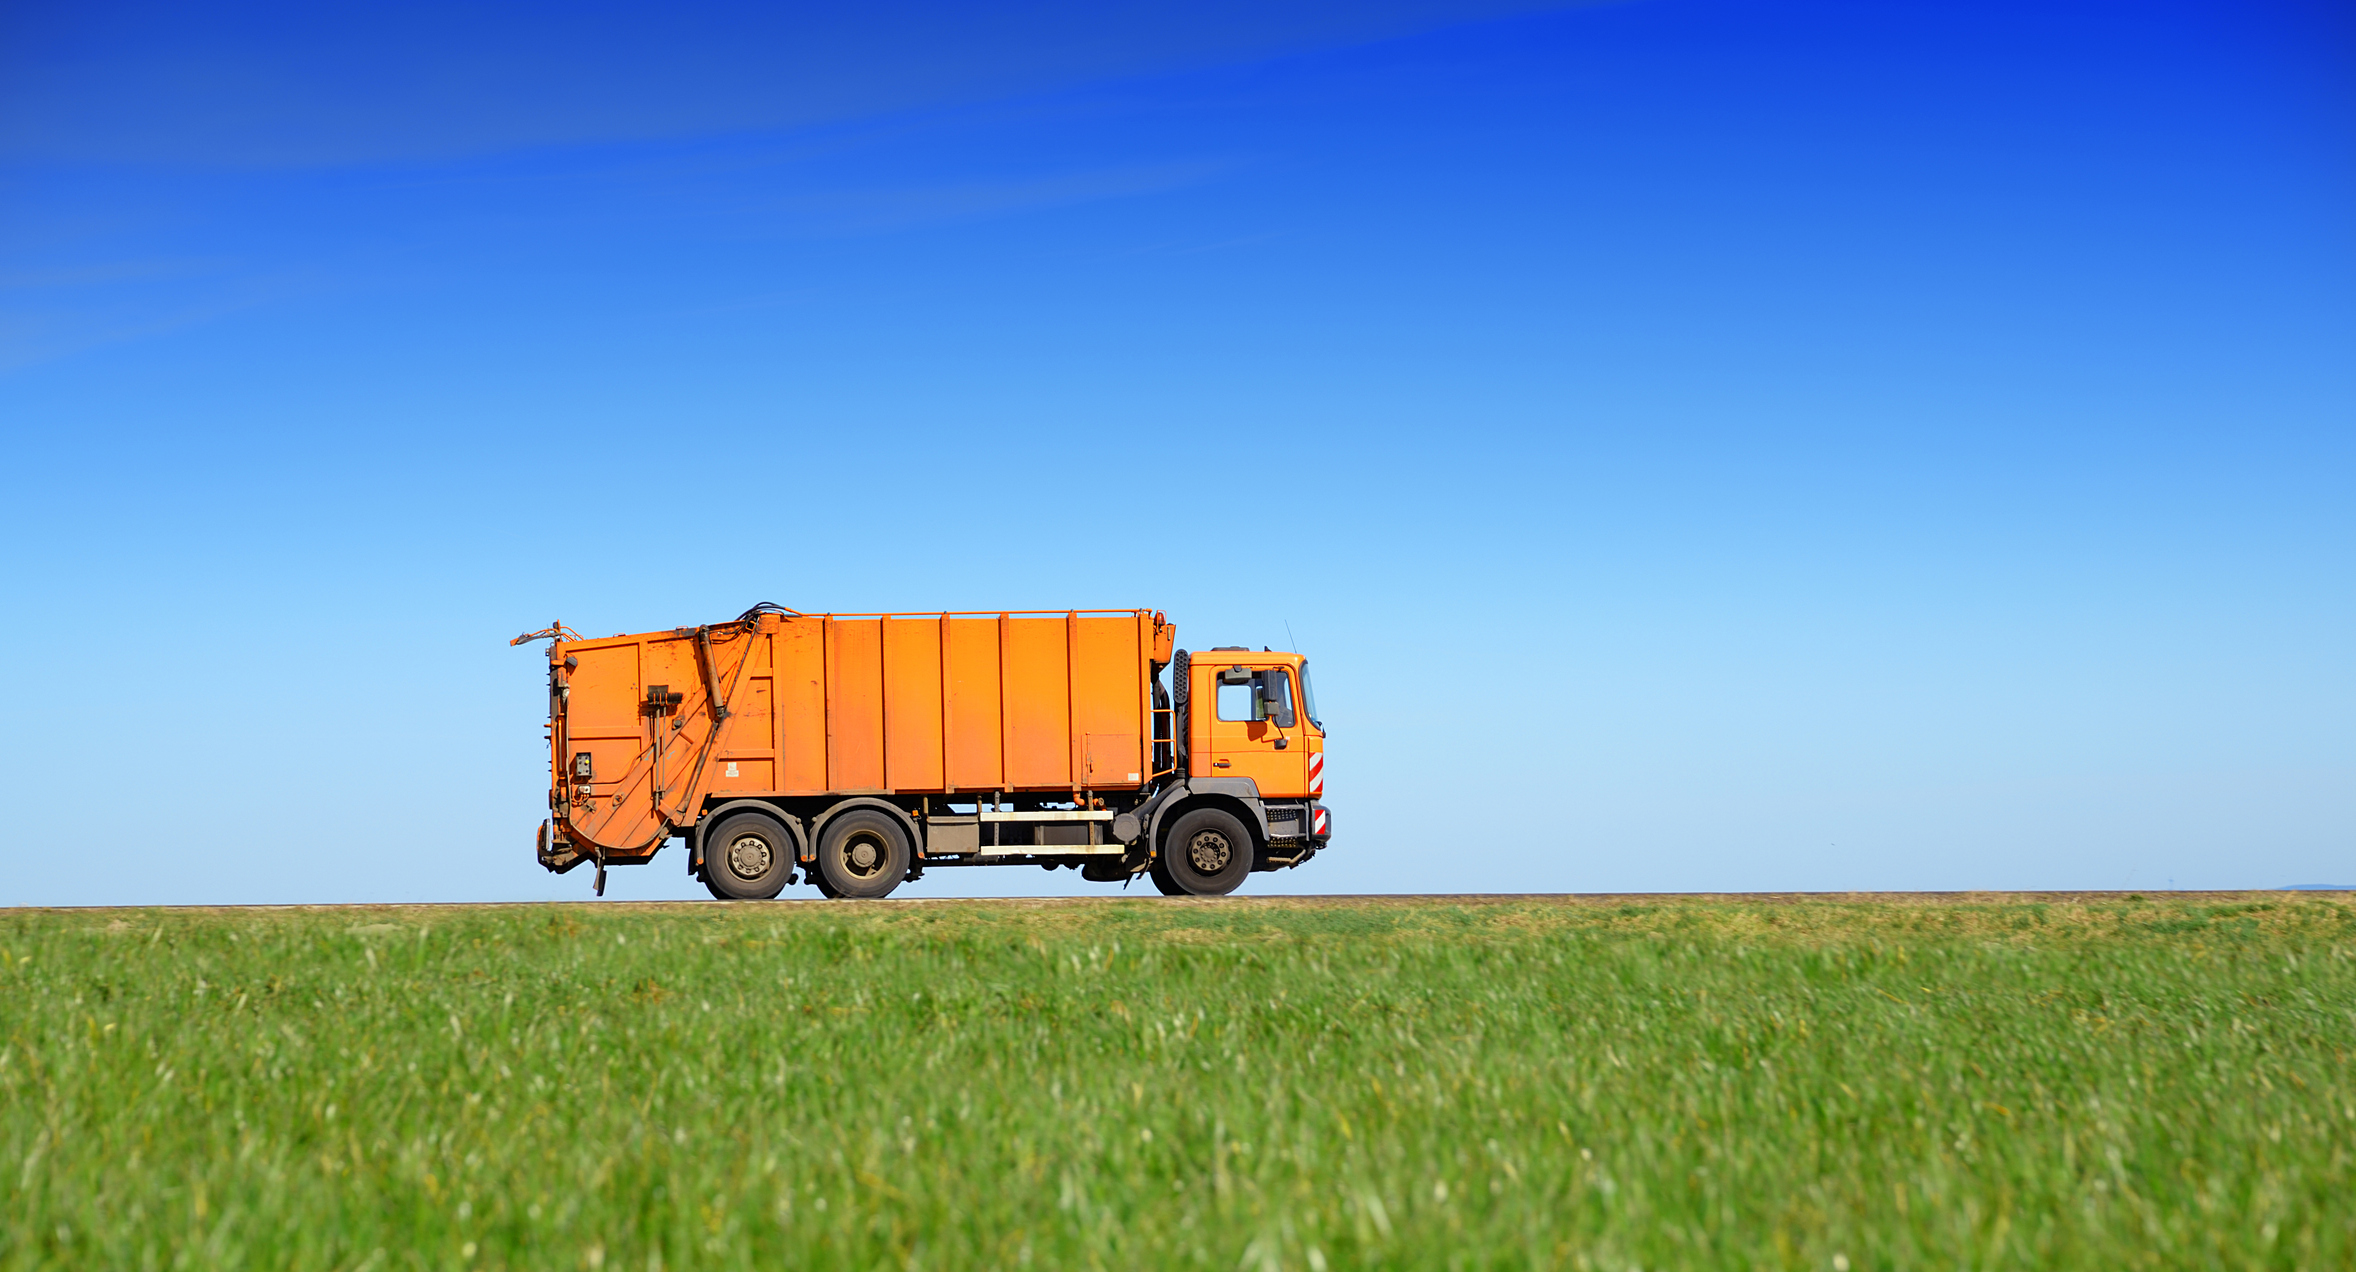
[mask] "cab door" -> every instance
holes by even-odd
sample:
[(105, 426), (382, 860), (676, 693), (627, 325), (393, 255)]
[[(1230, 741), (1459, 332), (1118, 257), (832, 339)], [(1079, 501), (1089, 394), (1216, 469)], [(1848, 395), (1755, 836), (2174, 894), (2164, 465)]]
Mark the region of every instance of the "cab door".
[(1210, 663), (1207, 657), (1197, 666), (1208, 683), (1197, 686), (1196, 700), (1208, 726), (1208, 763), (1196, 765), (1197, 776), (1253, 778), (1262, 798), (1297, 798), (1308, 794), (1309, 746), (1298, 698), (1297, 677), (1287, 665), (1265, 659)]

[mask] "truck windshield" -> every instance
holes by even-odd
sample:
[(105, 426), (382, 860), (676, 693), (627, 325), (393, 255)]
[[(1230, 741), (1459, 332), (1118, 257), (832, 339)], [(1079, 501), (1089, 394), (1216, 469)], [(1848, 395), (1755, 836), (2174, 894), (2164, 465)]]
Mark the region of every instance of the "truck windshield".
[(1314, 693), (1308, 667), (1305, 659), (1299, 667), (1299, 676), (1303, 702), (1306, 713), (1312, 725), (1322, 733), (1324, 729), (1321, 716)]

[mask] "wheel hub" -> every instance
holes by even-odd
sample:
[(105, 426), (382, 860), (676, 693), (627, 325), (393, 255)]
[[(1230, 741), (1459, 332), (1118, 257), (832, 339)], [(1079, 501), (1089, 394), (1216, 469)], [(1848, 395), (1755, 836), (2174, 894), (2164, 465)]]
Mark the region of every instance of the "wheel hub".
[(732, 874), (747, 880), (758, 879), (767, 873), (773, 861), (773, 851), (769, 843), (761, 836), (748, 834), (737, 837), (730, 844), (723, 858)]
[(851, 846), (847, 854), (849, 863), (858, 872), (864, 874), (872, 872), (878, 864), (880, 855), (875, 845), (868, 841), (863, 840)]
[(1195, 870), (1204, 875), (1215, 875), (1226, 868), (1231, 858), (1232, 849), (1227, 837), (1215, 831), (1205, 830), (1194, 835), (1188, 845), (1188, 860)]

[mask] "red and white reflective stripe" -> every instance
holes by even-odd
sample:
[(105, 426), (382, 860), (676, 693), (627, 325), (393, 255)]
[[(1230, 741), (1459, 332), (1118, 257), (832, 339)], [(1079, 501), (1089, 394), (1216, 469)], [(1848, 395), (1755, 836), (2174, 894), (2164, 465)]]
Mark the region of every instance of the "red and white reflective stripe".
[(1328, 815), (1325, 809), (1319, 808), (1313, 812), (1313, 835), (1321, 836), (1327, 833)]
[(1324, 761), (1322, 751), (1309, 756), (1309, 788), (1312, 795), (1321, 794), (1323, 785), (1322, 769)]

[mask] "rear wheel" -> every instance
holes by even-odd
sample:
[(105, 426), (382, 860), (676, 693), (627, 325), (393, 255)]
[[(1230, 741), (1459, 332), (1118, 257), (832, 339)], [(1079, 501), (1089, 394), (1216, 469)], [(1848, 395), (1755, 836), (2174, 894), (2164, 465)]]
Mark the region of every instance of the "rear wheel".
[(725, 900), (764, 900), (776, 897), (792, 876), (793, 849), (786, 831), (774, 819), (754, 812), (728, 817), (704, 835), (704, 880), (713, 897)]
[(1180, 816), (1164, 840), (1160, 857), (1162, 867), (1183, 895), (1216, 896), (1233, 892), (1251, 870), (1254, 844), (1239, 819), (1216, 808), (1204, 808)]
[(878, 899), (889, 895), (907, 875), (912, 853), (906, 834), (896, 819), (877, 809), (861, 807), (832, 819), (821, 836), (817, 863), (823, 890), (835, 897), (854, 899)]

